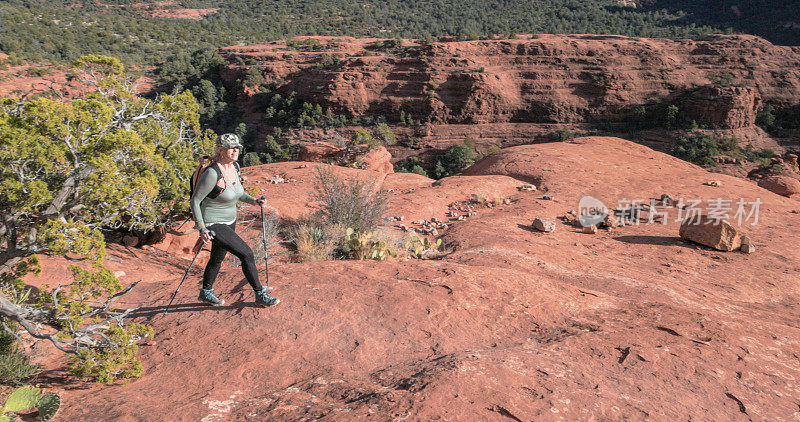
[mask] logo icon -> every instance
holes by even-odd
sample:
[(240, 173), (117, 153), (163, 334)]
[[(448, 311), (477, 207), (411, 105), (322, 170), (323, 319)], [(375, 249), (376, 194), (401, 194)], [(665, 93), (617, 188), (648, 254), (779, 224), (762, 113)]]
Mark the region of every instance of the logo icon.
[(608, 215), (609, 211), (602, 201), (591, 196), (583, 196), (579, 202), (578, 213), (579, 217), (578, 220), (583, 227), (586, 227), (599, 224), (604, 221)]

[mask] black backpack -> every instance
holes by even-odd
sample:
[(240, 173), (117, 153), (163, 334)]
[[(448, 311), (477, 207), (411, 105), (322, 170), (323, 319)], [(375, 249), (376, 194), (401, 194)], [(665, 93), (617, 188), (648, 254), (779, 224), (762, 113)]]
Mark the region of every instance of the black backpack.
[[(209, 198), (216, 198), (228, 186), (222, 187), (219, 186), (219, 180), (222, 179), (222, 172), (217, 162), (216, 162), (208, 156), (201, 157), (198, 165), (190, 180), (190, 198), (194, 193), (195, 187), (200, 177), (209, 167), (213, 167), (217, 174), (217, 183), (212, 190), (207, 196)], [(234, 166), (241, 181), (240, 166), (238, 162), (234, 161)], [(208, 164), (206, 164), (206, 160), (208, 160)]]

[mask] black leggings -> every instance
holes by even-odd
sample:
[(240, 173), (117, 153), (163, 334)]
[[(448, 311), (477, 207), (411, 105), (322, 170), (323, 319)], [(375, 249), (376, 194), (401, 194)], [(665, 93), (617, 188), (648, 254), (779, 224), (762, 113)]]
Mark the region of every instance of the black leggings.
[(253, 251), (235, 232), (235, 222), (229, 225), (223, 224), (213, 224), (208, 227), (214, 234), (209, 260), (204, 272), (203, 279), (203, 289), (212, 289), (215, 280), (218, 274), (223, 260), (229, 251), (240, 260), (244, 274), (251, 287), (256, 291), (260, 291), (262, 287), (259, 281)]

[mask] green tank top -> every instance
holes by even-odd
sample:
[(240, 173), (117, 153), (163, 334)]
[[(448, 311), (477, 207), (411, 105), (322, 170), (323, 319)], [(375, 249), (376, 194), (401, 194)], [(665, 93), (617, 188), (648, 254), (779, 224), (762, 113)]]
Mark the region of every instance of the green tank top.
[(219, 177), (216, 170), (212, 167), (208, 167), (199, 178), (190, 202), (197, 229), (202, 229), (209, 225), (219, 223), (229, 224), (235, 222), (237, 215), (236, 205), (240, 201), (252, 204), (256, 203), (256, 199), (246, 193), (237, 174), (235, 180), (226, 180), (226, 187), (215, 199), (207, 196), (217, 183)]

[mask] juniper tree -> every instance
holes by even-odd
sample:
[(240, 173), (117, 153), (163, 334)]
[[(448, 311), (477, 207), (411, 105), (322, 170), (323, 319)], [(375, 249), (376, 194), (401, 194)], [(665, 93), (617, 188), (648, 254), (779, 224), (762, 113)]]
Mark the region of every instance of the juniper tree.
[[(177, 214), (187, 210), (188, 181), (199, 154), (210, 149), (213, 133), (201, 131), (197, 103), (189, 91), (174, 96), (166, 95), (150, 100), (136, 95), (118, 59), (102, 56), (84, 56), (75, 63), (82, 83), (91, 89), (77, 99), (65, 100), (46, 95), (28, 95), (21, 98), (0, 98), (0, 263), (0, 313), (5, 329), (13, 331), (9, 325), (18, 324), (34, 337), (51, 341), (59, 349), (73, 355), (71, 367), (75, 373), (102, 381), (138, 376), (142, 366), (134, 356), (136, 349), (135, 341), (148, 333), (148, 328), (138, 324), (127, 324), (124, 319), (132, 310), (114, 309), (114, 300), (134, 286), (123, 287), (111, 271), (103, 265), (106, 255), (102, 228), (150, 229), (170, 223)], [(59, 280), (58, 286), (45, 287), (36, 294), (27, 291), (22, 278), (26, 273), (40, 271), (38, 254), (67, 254), (83, 260), (85, 265), (71, 267), (73, 281)]]

